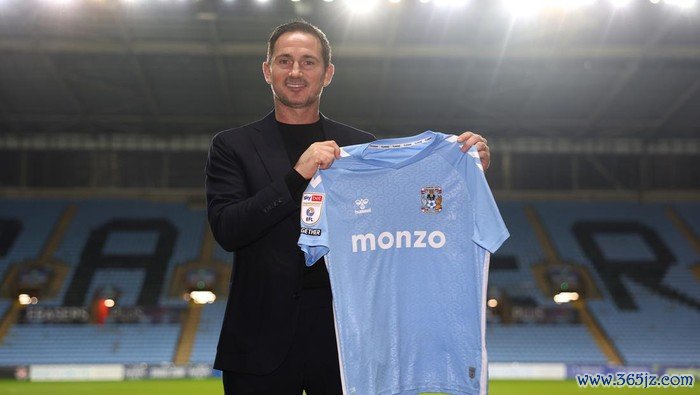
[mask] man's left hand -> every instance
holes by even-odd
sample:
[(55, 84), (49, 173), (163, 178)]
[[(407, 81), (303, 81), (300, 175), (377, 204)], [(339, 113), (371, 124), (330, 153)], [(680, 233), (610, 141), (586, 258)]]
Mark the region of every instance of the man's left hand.
[(476, 146), (484, 171), (486, 171), (490, 164), (490, 151), (485, 138), (480, 135), (470, 131), (467, 131), (458, 136), (457, 141), (463, 145), (459, 148), (464, 152), (467, 152), (472, 146)]

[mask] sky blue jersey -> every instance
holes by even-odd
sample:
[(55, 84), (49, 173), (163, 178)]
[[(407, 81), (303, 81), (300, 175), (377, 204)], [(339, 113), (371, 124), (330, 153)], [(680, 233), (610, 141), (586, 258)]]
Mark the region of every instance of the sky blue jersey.
[(417, 136), (383, 140), (343, 148), (340, 157), (328, 170), (320, 170), (311, 180), (302, 198), (300, 246), (305, 254), (307, 266), (325, 256), (331, 284), (344, 394), (417, 394), (421, 392), (444, 392), (452, 394), (486, 394), (487, 364), (485, 344), (485, 303), (489, 257), (509, 236), (487, 183), (475, 147), (466, 154), (460, 151), (456, 136), (427, 131)]

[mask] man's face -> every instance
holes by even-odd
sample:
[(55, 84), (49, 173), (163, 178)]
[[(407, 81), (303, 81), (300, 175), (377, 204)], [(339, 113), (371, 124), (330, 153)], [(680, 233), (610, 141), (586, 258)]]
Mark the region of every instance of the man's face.
[(289, 32), (281, 35), (273, 47), (270, 61), (263, 62), (263, 72), (267, 83), (271, 85), (275, 100), (288, 107), (295, 108), (304, 108), (318, 104), (323, 88), (329, 84), (332, 78), (334, 69), (332, 64), (324, 67), (322, 55), (322, 47), (319, 39), (312, 34), (301, 32)]

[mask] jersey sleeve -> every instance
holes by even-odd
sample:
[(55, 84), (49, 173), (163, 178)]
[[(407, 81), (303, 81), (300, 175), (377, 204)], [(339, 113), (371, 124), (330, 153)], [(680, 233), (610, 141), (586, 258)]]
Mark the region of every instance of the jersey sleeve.
[(467, 153), (468, 157), (466, 162), (466, 177), (471, 203), (474, 226), (472, 240), (480, 246), (493, 254), (510, 235), (501, 216), (486, 179), (476, 147), (472, 147)]
[(310, 181), (308, 186), (302, 196), (301, 205), (301, 213), (300, 217), (301, 233), (298, 243), (305, 256), (305, 262), (307, 266), (311, 266), (329, 252), (328, 244), (326, 202), (326, 196), (322, 180), (321, 175), (318, 171)]

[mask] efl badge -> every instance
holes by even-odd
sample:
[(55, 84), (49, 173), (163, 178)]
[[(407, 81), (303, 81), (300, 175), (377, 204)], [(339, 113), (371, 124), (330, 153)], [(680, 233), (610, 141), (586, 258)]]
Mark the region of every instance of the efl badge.
[(441, 212), (442, 208), (442, 188), (437, 186), (430, 186), (421, 188), (421, 200), (422, 206), (421, 211), (424, 213), (437, 213)]
[(301, 211), (301, 218), (302, 222), (308, 225), (313, 225), (317, 223), (320, 217), (323, 206), (324, 200), (324, 194), (318, 193), (304, 193), (302, 198)]

